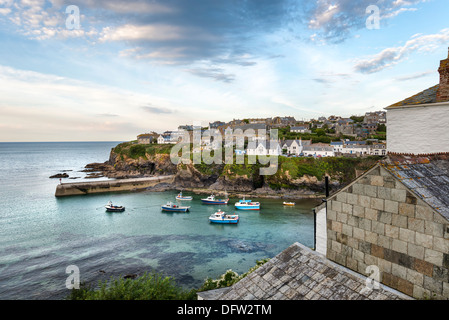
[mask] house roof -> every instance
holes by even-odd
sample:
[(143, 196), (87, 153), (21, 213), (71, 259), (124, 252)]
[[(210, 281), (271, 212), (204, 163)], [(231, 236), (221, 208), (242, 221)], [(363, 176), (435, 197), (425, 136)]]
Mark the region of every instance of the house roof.
[[(299, 243), (295, 243), (232, 286), (219, 292), (218, 296), (211, 298), (219, 300), (334, 300), (411, 300), (411, 298), (382, 284), (379, 290), (371, 290), (366, 287), (366, 277), (356, 273), (327, 259), (322, 255)], [(205, 298), (204, 293), (199, 293), (199, 296)]]
[(401, 155), (389, 154), (386, 160), (381, 163), (383, 167), (398, 179), (417, 196), (448, 220), (449, 220), (449, 153), (442, 153), (425, 156)]
[(398, 107), (411, 106), (423, 104), (436, 103), (437, 101), (436, 102), (437, 91), (439, 87), (439, 85), (434, 85), (436, 86), (431, 87), (416, 94), (403, 100), (389, 106), (385, 108), (386, 110), (393, 109)]

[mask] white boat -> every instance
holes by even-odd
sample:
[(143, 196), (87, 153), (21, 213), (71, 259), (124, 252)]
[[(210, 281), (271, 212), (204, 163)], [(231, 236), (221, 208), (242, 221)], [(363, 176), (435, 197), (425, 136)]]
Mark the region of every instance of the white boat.
[(166, 204), (161, 206), (161, 210), (163, 211), (178, 212), (185, 212), (189, 211), (190, 207), (191, 206), (180, 206), (171, 202), (169, 202)]
[(283, 205), (288, 206), (295, 206), (295, 203), (293, 202), (283, 202)]
[(212, 223), (227, 224), (237, 224), (239, 221), (239, 216), (237, 215), (229, 215), (222, 211), (220, 209), (219, 211), (213, 214), (209, 217), (209, 221)]
[(202, 202), (206, 204), (214, 204), (218, 205), (223, 204), (227, 204), (229, 200), (229, 198), (223, 199), (216, 199), (214, 195), (211, 195), (204, 199), (201, 199)]
[(236, 209), (245, 210), (260, 210), (260, 203), (258, 202), (252, 202), (252, 200), (245, 200), (245, 198), (242, 199), (244, 200), (239, 200), (239, 202), (236, 202), (235, 205)]
[(193, 200), (193, 197), (191, 196), (183, 196), (181, 191), (176, 197), (176, 200), (187, 201)]
[(105, 207), (108, 212), (122, 212), (126, 209), (125, 208), (124, 206), (114, 206), (110, 200), (107, 205)]

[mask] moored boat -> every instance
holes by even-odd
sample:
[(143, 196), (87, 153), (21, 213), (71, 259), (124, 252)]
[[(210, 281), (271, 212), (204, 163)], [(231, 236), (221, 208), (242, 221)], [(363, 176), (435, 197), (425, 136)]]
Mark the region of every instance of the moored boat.
[(209, 217), (209, 221), (212, 223), (227, 224), (237, 224), (239, 221), (239, 216), (237, 215), (229, 215), (222, 211), (220, 209), (219, 211), (213, 214)]
[(295, 206), (295, 203), (293, 202), (283, 202), (283, 205), (288, 206)]
[(229, 198), (223, 199), (216, 199), (214, 195), (213, 194), (204, 199), (201, 199), (202, 202), (206, 204), (216, 204), (218, 205), (223, 204), (227, 204), (229, 200)]
[(191, 196), (183, 196), (181, 191), (176, 197), (176, 200), (187, 201), (193, 200), (193, 197)]
[(245, 210), (260, 210), (260, 203), (258, 202), (252, 202), (252, 200), (245, 200), (245, 198), (242, 199), (244, 200), (239, 200), (239, 202), (236, 202), (235, 205), (236, 209)]
[(180, 206), (171, 202), (169, 202), (166, 204), (161, 206), (161, 210), (163, 211), (176, 212), (185, 212), (189, 211), (190, 207), (191, 206)]
[(114, 206), (110, 200), (106, 206), (105, 204), (106, 211), (111, 212), (122, 212), (126, 209), (125, 208), (124, 206)]

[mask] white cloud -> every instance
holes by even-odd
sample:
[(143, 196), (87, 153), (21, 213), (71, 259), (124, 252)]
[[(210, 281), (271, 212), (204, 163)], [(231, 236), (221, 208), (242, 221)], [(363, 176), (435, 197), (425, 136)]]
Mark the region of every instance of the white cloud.
[(415, 51), (426, 52), (432, 51), (441, 46), (442, 45), (446, 45), (449, 40), (449, 28), (440, 31), (439, 33), (427, 35), (415, 35), (402, 46), (387, 48), (376, 54), (366, 59), (360, 59), (356, 62), (354, 67), (357, 72), (366, 73), (366, 74), (378, 72), (385, 69), (393, 66), (397, 64), (405, 58), (411, 53)]

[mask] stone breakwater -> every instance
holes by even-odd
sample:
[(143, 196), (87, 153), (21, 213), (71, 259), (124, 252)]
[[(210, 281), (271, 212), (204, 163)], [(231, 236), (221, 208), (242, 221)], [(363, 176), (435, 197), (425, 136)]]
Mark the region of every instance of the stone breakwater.
[(98, 181), (87, 182), (65, 183), (57, 185), (55, 195), (57, 197), (91, 194), (96, 193), (103, 193), (114, 192), (131, 191), (144, 190), (148, 188), (156, 187), (161, 184), (169, 184), (173, 183), (174, 175), (168, 175), (166, 176), (158, 176), (141, 178)]

